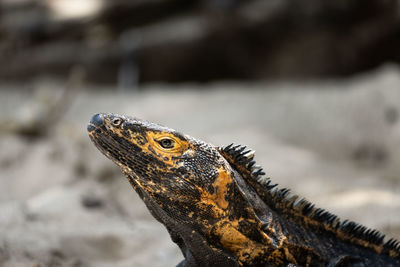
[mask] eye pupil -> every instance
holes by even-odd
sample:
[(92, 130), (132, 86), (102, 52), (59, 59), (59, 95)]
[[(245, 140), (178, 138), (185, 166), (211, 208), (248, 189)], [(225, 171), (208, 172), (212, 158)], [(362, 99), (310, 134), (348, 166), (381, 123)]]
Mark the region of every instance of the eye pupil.
[(160, 145), (164, 148), (173, 148), (174, 146), (174, 141), (170, 139), (164, 138), (166, 139), (163, 139), (159, 141)]

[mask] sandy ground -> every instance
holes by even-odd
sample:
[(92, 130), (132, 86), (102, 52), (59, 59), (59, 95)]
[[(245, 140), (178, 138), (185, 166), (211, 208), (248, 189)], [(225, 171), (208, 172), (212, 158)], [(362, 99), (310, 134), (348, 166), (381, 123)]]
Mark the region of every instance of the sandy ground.
[[(91, 144), (86, 132), (86, 125), (92, 114), (99, 112), (112, 112), (136, 116), (162, 124), (217, 145), (236, 143), (245, 144), (256, 150), (256, 159), (273, 180), (344, 218), (350, 219), (380, 230), (389, 236), (400, 238), (400, 124), (398, 117), (400, 110), (400, 70), (389, 67), (347, 80), (296, 84), (249, 84), (225, 82), (202, 85), (150, 85), (137, 92), (117, 93), (113, 90), (81, 90), (63, 119), (52, 125), (48, 136), (33, 141), (4, 130), (0, 137), (0, 266), (175, 266), (182, 258), (180, 251), (172, 242), (163, 226), (154, 220), (118, 169)], [(2, 85), (0, 93), (0, 112), (3, 126), (10, 122), (28, 120), (37, 114), (46, 88), (59, 88), (57, 84), (38, 81), (33, 87), (40, 90), (25, 91), (10, 85)]]

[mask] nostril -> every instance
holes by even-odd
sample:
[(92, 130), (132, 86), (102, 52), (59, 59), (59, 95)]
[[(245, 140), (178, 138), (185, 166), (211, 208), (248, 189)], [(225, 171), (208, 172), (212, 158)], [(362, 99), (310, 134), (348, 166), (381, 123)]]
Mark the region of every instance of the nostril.
[(93, 124), (93, 125), (98, 127), (99, 126), (103, 123), (103, 120), (101, 116), (99, 115), (101, 114), (96, 114), (91, 118), (90, 123)]
[(92, 124), (88, 124), (87, 128), (88, 132), (92, 132), (95, 128)]

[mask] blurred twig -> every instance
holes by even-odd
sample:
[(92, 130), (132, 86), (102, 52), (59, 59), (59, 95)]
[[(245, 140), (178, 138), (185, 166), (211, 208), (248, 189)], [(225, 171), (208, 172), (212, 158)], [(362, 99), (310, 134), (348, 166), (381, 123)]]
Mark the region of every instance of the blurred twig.
[(25, 137), (34, 138), (39, 138), (47, 135), (63, 117), (72, 103), (78, 91), (82, 86), (85, 76), (85, 70), (80, 66), (76, 66), (71, 69), (68, 81), (61, 95), (58, 99), (54, 97), (48, 101), (42, 102), (38, 110), (35, 110), (33, 116), (27, 121), (20, 120), (13, 118), (0, 121), (0, 132), (12, 132)]

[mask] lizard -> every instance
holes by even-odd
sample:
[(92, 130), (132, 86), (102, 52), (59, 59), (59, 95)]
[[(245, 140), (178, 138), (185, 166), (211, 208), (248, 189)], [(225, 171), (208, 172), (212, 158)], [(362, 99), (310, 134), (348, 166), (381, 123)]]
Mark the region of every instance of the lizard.
[(289, 189), (283, 188), (279, 189), (256, 163), (254, 159), (254, 151), (240, 145), (215, 146), (163, 126), (137, 118), (109, 113), (102, 113), (93, 115), (87, 127), (90, 138), (96, 147), (107, 157), (119, 166), (154, 218), (165, 226), (171, 238), (181, 250), (185, 259), (176, 266), (182, 267), (225, 266), (284, 266), (288, 267), (303, 266), (393, 266), (400, 266), (400, 242), (392, 238), (388, 240), (379, 231), (368, 228), (352, 221), (342, 220), (335, 215), (323, 209), (315, 207), (311, 202), (292, 193)]

